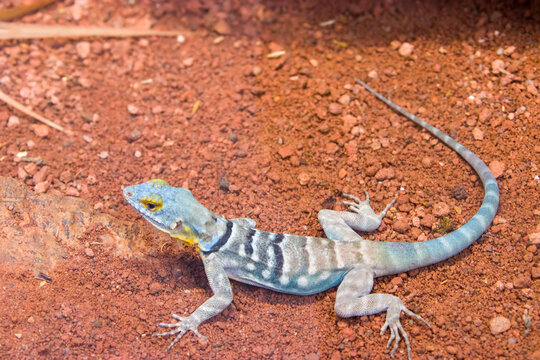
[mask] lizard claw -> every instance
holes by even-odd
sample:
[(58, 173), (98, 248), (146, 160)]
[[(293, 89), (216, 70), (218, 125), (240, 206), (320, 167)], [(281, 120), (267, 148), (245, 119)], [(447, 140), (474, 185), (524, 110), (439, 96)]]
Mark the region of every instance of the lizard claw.
[(194, 333), (199, 337), (203, 338), (207, 340), (207, 338), (198, 332), (198, 326), (199, 324), (190, 317), (181, 317), (175, 314), (171, 316), (179, 322), (175, 323), (159, 323), (158, 326), (169, 328), (177, 328), (168, 332), (152, 334), (155, 337), (173, 335), (177, 335), (170, 345), (166, 349), (167, 353), (188, 331), (192, 331)]
[(406, 332), (403, 328), (400, 322), (400, 317), (401, 311), (405, 312), (408, 315), (424, 322), (427, 326), (431, 328), (430, 324), (420, 316), (414, 313), (408, 309), (401, 303), (400, 304), (392, 305), (388, 308), (387, 313), (386, 321), (381, 329), (381, 336), (386, 332), (386, 329), (390, 329), (390, 337), (387, 343), (387, 349), (394, 341), (394, 345), (390, 353), (391, 357), (394, 358), (397, 349), (402, 336), (406, 344), (408, 357), (409, 360), (412, 359), (410, 342), (408, 336)]

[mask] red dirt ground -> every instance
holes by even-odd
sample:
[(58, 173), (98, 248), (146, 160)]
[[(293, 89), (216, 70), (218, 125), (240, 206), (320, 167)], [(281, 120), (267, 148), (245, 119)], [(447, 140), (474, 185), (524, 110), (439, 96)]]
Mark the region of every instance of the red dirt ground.
[[(199, 257), (191, 248), (171, 245), (123, 201), (121, 187), (159, 177), (176, 186), (188, 187), (202, 204), (227, 217), (253, 217), (261, 229), (308, 235), (323, 235), (315, 214), (322, 208), (342, 208), (340, 194), (370, 192), (375, 210), (381, 210), (401, 186), (400, 198), (378, 231), (362, 236), (379, 241), (417, 241), (439, 236), (449, 222), (456, 227), (467, 221), (479, 207), (484, 192), (477, 177), (461, 158), (406, 119), (398, 116), (353, 82), (355, 76), (365, 80), (378, 91), (456, 138), (489, 164), (498, 177), (501, 194), (500, 212), (486, 234), (467, 250), (445, 262), (403, 274), (376, 279), (374, 291), (392, 293), (432, 324), (433, 330), (403, 315), (402, 322), (411, 337), (414, 359), (540, 359), (539, 329), (540, 155), (539, 99), (540, 29), (538, 1), (459, 1), (445, 3), (422, 1), (360, 1), (352, 5), (339, 1), (132, 1), (61, 1), (19, 21), (29, 23), (122, 26), (181, 30), (186, 42), (171, 38), (158, 38), (7, 41), (0, 43), (0, 89), (75, 132), (74, 137), (39, 126), (29, 118), (0, 103), (0, 174), (18, 179), (37, 192), (84, 198), (96, 212), (105, 213), (138, 226), (136, 256), (120, 256), (113, 245), (104, 245), (101, 227), (89, 227), (70, 245), (57, 241), (66, 251), (53, 266), (2, 259), (0, 278), (0, 358), (156, 358), (389, 359), (385, 336), (379, 336), (384, 314), (342, 320), (333, 313), (335, 289), (309, 297), (291, 296), (233, 282), (234, 302), (228, 309), (198, 328), (210, 340), (206, 342), (189, 333), (168, 353), (163, 352), (172, 339), (144, 336), (161, 330), (156, 323), (171, 321), (170, 313), (188, 314), (211, 295)], [(24, 150), (30, 158), (42, 158), (38, 167), (16, 155)], [(38, 268), (52, 278), (52, 283), (34, 279)], [(7, 232), (0, 239), (4, 247), (14, 240)], [(405, 345), (401, 343), (396, 358), (406, 359)], [(272, 59), (266, 55), (284, 49), (285, 55)], [(320, 23), (334, 18), (336, 23), (321, 27)]]

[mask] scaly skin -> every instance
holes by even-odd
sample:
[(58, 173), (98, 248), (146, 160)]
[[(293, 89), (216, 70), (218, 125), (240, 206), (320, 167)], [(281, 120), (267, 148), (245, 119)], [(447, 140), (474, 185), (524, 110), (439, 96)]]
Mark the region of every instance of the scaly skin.
[(409, 339), (400, 322), (401, 311), (428, 324), (424, 319), (408, 310), (399, 298), (389, 294), (370, 294), (375, 277), (407, 271), (444, 260), (460, 252), (474, 242), (489, 226), (495, 215), (499, 200), (498, 186), (491, 171), (478, 157), (444, 133), (404, 110), (373, 90), (362, 81), (356, 81), (396, 111), (426, 129), (465, 159), (478, 174), (484, 185), (485, 195), (482, 205), (476, 214), (464, 225), (450, 234), (424, 242), (375, 242), (362, 239), (356, 231), (372, 231), (377, 229), (394, 200), (378, 215), (370, 207), (367, 191), (365, 201), (344, 193), (351, 201), (344, 202), (351, 211), (320, 210), (317, 216), (328, 238), (271, 233), (256, 229), (254, 220), (246, 218), (228, 220), (211, 212), (196, 200), (189, 190), (172, 187), (162, 180), (155, 180), (124, 188), (124, 197), (142, 216), (159, 229), (196, 247), (202, 258), (207, 276), (214, 295), (187, 317), (172, 316), (179, 322), (158, 325), (174, 329), (154, 336), (177, 335), (167, 351), (189, 330), (199, 336), (198, 327), (204, 321), (218, 314), (230, 304), (233, 298), (229, 278), (276, 291), (299, 295), (310, 295), (338, 286), (335, 310), (340, 317), (349, 317), (387, 312), (386, 321), (380, 333), (390, 330), (388, 345), (394, 344), (390, 353), (393, 358), (402, 337), (406, 343), (408, 358), (412, 359)]

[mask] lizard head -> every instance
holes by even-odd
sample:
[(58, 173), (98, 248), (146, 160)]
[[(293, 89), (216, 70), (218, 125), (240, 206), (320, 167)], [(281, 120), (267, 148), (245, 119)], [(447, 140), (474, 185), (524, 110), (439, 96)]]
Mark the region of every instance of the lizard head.
[(189, 190), (170, 186), (163, 180), (159, 179), (155, 179), (147, 182), (127, 187), (123, 189), (123, 194), (128, 203), (133, 207), (147, 220), (153, 225), (160, 230), (167, 233), (171, 236), (182, 240), (192, 245), (197, 245), (200, 247), (199, 243), (207, 238), (207, 233), (211, 232), (213, 228), (218, 222), (219, 218), (207, 209), (197, 201)]

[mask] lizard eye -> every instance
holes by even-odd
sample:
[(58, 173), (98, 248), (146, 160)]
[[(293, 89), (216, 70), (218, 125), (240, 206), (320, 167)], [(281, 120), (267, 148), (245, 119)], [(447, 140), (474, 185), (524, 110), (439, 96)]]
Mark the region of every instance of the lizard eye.
[(161, 197), (157, 194), (151, 194), (151, 196), (145, 198), (139, 199), (139, 200), (144, 207), (148, 210), (152, 212), (154, 212), (159, 209), (163, 208), (163, 201)]

